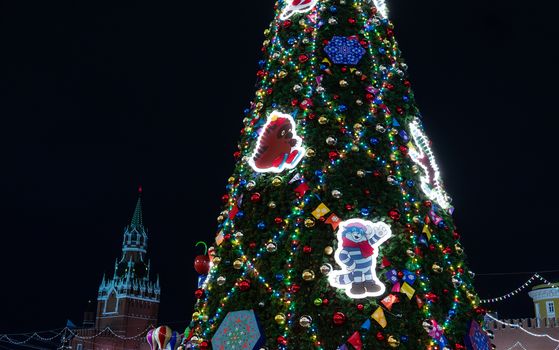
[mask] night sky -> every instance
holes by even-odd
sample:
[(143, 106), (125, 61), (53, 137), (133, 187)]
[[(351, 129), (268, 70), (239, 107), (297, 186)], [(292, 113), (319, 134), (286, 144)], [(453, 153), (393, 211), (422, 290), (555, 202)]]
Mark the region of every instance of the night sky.
[[(196, 241), (213, 239), (221, 196), (232, 168), (243, 112), (252, 98), (264, 29), (272, 18), (273, 0), (222, 1), (126, 2), (64, 1), (0, 2), (0, 164), (0, 333), (62, 328), (68, 318), (79, 324), (88, 299), (94, 300), (104, 271), (111, 275), (114, 261), (120, 254), (123, 228), (130, 222), (140, 184), (144, 189), (144, 219), (150, 235), (149, 255), (153, 269), (161, 275), (162, 292), (160, 321), (180, 330), (190, 318), (196, 278), (192, 265)], [(531, 1), (528, 6), (515, 0), (445, 1), (388, 0), (397, 38), (409, 66), (416, 96), (443, 173), (447, 189), (454, 199), (456, 220), (473, 271), (480, 273), (557, 270), (557, 198), (556, 155), (558, 55), (555, 49), (559, 32), (549, 1)], [(524, 282), (530, 275), (477, 276), (477, 287), (482, 297), (499, 296)], [(532, 317), (531, 300), (525, 295), (495, 307), (503, 316)], [(548, 273), (543, 276), (554, 280), (559, 274)]]

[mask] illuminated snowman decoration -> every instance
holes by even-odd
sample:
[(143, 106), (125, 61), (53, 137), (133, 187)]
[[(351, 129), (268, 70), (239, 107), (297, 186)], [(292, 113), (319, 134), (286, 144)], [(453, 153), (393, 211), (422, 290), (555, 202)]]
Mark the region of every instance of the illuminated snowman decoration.
[(392, 235), (390, 227), (385, 222), (379, 222), (375, 223), (360, 219), (351, 219), (341, 223), (337, 234), (338, 242), (338, 246), (335, 256), (335, 260), (342, 270), (332, 271), (329, 275), (329, 281), (332, 286), (340, 289), (344, 289), (348, 296), (355, 299), (361, 299), (369, 297), (377, 297), (383, 295), (387, 288), (378, 279), (376, 271), (376, 264), (380, 246), (389, 239)]

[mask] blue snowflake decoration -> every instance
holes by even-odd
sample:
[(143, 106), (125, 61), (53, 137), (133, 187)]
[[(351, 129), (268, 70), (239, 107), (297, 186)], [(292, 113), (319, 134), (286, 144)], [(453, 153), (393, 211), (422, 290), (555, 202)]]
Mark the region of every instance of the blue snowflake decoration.
[(467, 349), (470, 350), (491, 350), (491, 341), (488, 335), (476, 321), (472, 319), (468, 333), (465, 340)]
[(264, 337), (255, 314), (253, 310), (243, 310), (241, 311), (229, 312), (221, 323), (212, 340), (212, 350), (248, 350), (259, 349), (264, 343)]
[(366, 51), (361, 45), (358, 40), (354, 38), (350, 39), (344, 37), (338, 36), (334, 36), (325, 48), (325, 52), (326, 52), (330, 59), (334, 64), (357, 65), (362, 58)]

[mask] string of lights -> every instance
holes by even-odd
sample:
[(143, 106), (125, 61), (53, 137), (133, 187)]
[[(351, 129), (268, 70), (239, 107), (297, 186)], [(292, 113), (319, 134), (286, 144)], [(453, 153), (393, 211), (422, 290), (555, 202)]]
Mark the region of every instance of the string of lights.
[(537, 280), (545, 284), (550, 288), (557, 288), (550, 282), (541, 276), (536, 272), (532, 277), (519, 287), (512, 291), (502, 296), (488, 299), (484, 299), (480, 300), (480, 304), (488, 304), (502, 301), (510, 298), (517, 295), (523, 291), (531, 285)]
[(542, 338), (547, 338), (552, 341), (558, 343), (559, 343), (559, 339), (556, 339), (552, 337), (547, 334), (539, 334), (531, 332), (522, 327), (522, 326), (515, 324), (508, 323), (497, 319), (489, 314), (487, 314), (486, 317), (502, 325), (522, 330), (522, 331), (531, 336)]
[[(145, 334), (151, 327), (146, 329), (137, 335), (130, 337), (125, 337), (117, 334), (109, 327), (91, 336), (82, 336), (77, 332), (66, 327), (60, 330), (58, 329), (39, 332), (14, 334), (4, 334), (0, 335), (0, 341), (6, 342), (11, 344), (20, 346), (26, 344), (35, 339), (42, 341), (51, 341), (65, 334), (68, 334), (73, 337), (82, 340), (90, 340), (107, 334), (108, 333), (112, 336), (122, 340), (138, 340), (143, 339)], [(42, 333), (52, 333), (57, 332), (53, 337), (44, 337), (39, 334)], [(28, 337), (20, 341), (14, 338), (18, 336), (26, 336)]]

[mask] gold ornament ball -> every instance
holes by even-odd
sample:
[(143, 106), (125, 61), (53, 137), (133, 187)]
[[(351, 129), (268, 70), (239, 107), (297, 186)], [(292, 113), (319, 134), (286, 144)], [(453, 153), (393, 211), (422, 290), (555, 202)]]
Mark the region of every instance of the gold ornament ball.
[(283, 70), (281, 71), (280, 71), (278, 75), (280, 79), (284, 79), (286, 76), (287, 78), (288, 72), (284, 70)]
[(329, 246), (327, 246), (326, 248), (325, 246), (324, 253), (327, 255), (332, 255), (334, 251), (333, 247)]
[(320, 116), (318, 120), (319, 124), (323, 125), (327, 124), (328, 120), (325, 116)]
[(277, 176), (272, 179), (272, 185), (275, 187), (277, 187), (281, 185), (283, 181), (281, 177)]
[(458, 244), (455, 245), (455, 250), (458, 255), (462, 255), (464, 252), (463, 248)]
[(476, 299), (476, 295), (473, 293), (469, 292), (468, 291), (466, 295), (469, 300), (472, 301)]
[(341, 80), (339, 83), (340, 87), (345, 88), (349, 86), (349, 83), (345, 80)]
[(358, 152), (359, 150), (359, 146), (357, 145), (353, 145), (351, 148), (352, 151), (354, 152)]
[(357, 176), (361, 178), (364, 178), (366, 176), (366, 172), (363, 170), (358, 170), (356, 173)]
[(212, 261), (214, 265), (218, 265), (221, 261), (221, 258), (217, 256), (213, 258)]
[(201, 319), (203, 320), (201, 321), (207, 322), (209, 320), (209, 316), (207, 315), (203, 315)]
[(194, 312), (192, 315), (192, 319), (194, 320), (198, 320), (200, 315), (200, 313), (198, 312)]
[(277, 314), (274, 319), (275, 319), (276, 323), (280, 324), (281, 325), (285, 324), (286, 318), (287, 317), (283, 314)]
[(441, 273), (443, 272), (443, 268), (439, 265), (436, 263), (435, 262), (432, 266), (432, 270), (436, 273)]
[(395, 348), (399, 347), (400, 343), (400, 341), (393, 336), (389, 336), (388, 340), (388, 344), (390, 347)]
[(306, 219), (304, 223), (306, 228), (311, 228), (315, 226), (315, 221), (313, 219), (309, 218), (307, 219)]
[(272, 201), (268, 203), (268, 207), (271, 209), (275, 209), (277, 205), (276, 204), (274, 201)]
[(363, 125), (359, 123), (355, 123), (357, 124), (354, 124), (353, 129), (354, 127), (354, 130), (358, 131), (362, 130), (363, 126)]
[(308, 269), (303, 271), (302, 276), (303, 280), (308, 281), (306, 282), (313, 281), (315, 278), (315, 273), (311, 270)]
[(311, 148), (308, 148), (306, 152), (306, 156), (310, 158), (315, 156), (316, 154), (315, 150)]
[(242, 268), (243, 264), (241, 260), (238, 259), (234, 261), (233, 266), (237, 270)]

